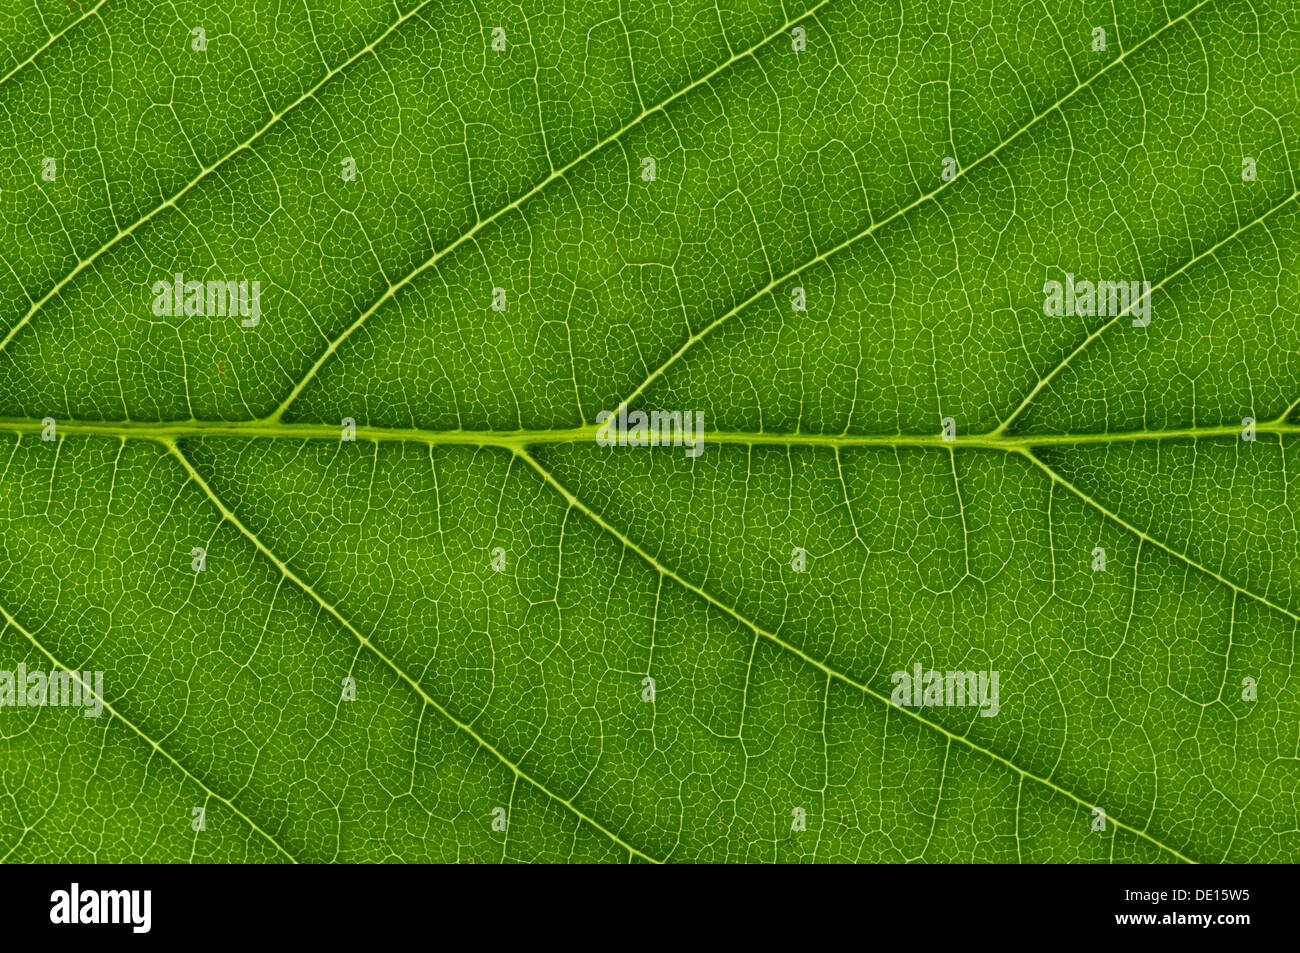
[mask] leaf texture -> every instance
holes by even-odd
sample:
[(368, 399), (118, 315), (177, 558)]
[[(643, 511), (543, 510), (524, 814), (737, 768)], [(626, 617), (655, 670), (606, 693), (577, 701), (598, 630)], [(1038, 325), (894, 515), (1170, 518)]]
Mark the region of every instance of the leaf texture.
[[(102, 716), (47, 705), (0, 707), (0, 856), (9, 861), (320, 862), (469, 861), (1285, 862), (1300, 849), (1300, 685), (1295, 672), (1300, 600), (1300, 211), (1297, 207), (1300, 17), (1283, 0), (1158, 3), (976, 2), (632, 3), (147, 3), (8, 3), (0, 34), (0, 670), (103, 672)], [(704, 450), (600, 446), (598, 414), (619, 409), (702, 412)], [(999, 708), (896, 704), (893, 674), (914, 668), (999, 673)], [(1150, 314), (1045, 314), (1045, 281), (1065, 276), (1150, 282)], [(155, 282), (258, 280), (260, 317), (157, 313)]]

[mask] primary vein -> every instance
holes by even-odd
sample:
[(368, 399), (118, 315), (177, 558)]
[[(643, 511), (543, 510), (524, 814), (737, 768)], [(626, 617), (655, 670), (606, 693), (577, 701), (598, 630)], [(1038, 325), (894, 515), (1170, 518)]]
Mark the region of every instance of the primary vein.
[[(1241, 424), (1227, 424), (1105, 432), (1005, 434), (995, 431), (944, 438), (938, 431), (927, 433), (838, 433), (704, 431), (703, 444), (798, 446), (838, 448), (869, 447), (967, 448), (1016, 452), (1027, 448), (1188, 439), (1241, 438)], [(55, 421), (57, 436), (94, 436), (167, 442), (194, 437), (311, 440), (341, 440), (341, 424), (291, 423), (261, 419), (242, 421), (190, 420), (150, 422), (142, 421)], [(409, 442), (437, 445), (487, 446), (520, 449), (533, 445), (595, 443), (597, 424), (567, 428), (522, 430), (433, 429), (356, 425), (354, 434), (358, 440), (381, 442)], [(41, 434), (48, 427), (42, 418), (0, 418), (0, 433)], [(1280, 419), (1255, 424), (1255, 434), (1272, 434), (1280, 438), (1300, 435), (1300, 424)]]

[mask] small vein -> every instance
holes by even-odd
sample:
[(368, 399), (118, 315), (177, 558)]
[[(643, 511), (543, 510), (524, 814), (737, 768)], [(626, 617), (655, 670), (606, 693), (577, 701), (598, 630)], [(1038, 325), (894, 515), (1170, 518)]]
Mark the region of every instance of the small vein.
[(367, 638), (331, 603), (318, 594), (313, 587), (276, 556), (224, 503), (173, 440), (162, 440), (163, 444), (224, 518), (287, 578), (312, 599), (402, 680), (408, 684), (424, 702), (469, 736), (511, 771), (517, 780), (521, 778), (551, 799), (564, 806), (580, 820), (603, 834), (620, 847), (648, 861), (659, 862), (629, 844), (578, 808), (570, 801), (555, 793), (508, 758), (469, 725), (459, 720), (427, 693), (419, 683), (402, 669)]
[(293, 863), (298, 863), (295, 857), (282, 845), (248, 816), (232, 801), (217, 793), (139, 727), (120, 712), (105, 698), (96, 694), (92, 688), (81, 680), (79, 672), (68, 667), (48, 650), (1, 605), (0, 617), (21, 634), (58, 669), (68, 672), (82, 684), (83, 691), (99, 698), (108, 712), (119, 720), (211, 797), (225, 804), (253, 830), (264, 838)]
[(98, 11), (108, 0), (100, 0), (94, 6), (57, 33), (51, 35), (48, 40), (25, 60), (12, 69), (0, 79), (0, 85), (8, 82), (11, 78), (31, 64), (43, 53), (60, 39)]
[(1201, 1), (1176, 18), (1169, 21), (1136, 46), (1124, 51), (1050, 106), (1040, 112), (992, 149), (968, 165), (959, 167), (954, 177), (857, 233), (824, 252), (796, 266), (763, 287), (691, 336), (619, 404), (615, 411), (629, 405), (686, 353), (720, 326), (781, 285), (805, 271), (843, 251), (947, 191), (971, 172), (997, 156), (1000, 152), (1116, 66), (1206, 5), (1210, 0)]
[(1158, 540), (1126, 520), (1075, 486), (1054, 469), (1044, 462), (1029, 448), (1021, 447), (1016, 451), (1040, 468), (1050, 479), (1064, 487), (1085, 503), (1140, 539), (1167, 553), (1186, 565), (1216, 580), (1233, 591), (1244, 595), (1277, 612), (1300, 623), (1300, 615), (1288, 608), (1241, 586), (1219, 573), (1201, 564), (1170, 546)]
[(662, 111), (677, 100), (709, 82), (740, 60), (753, 54), (789, 29), (794, 24), (813, 15), (831, 0), (821, 0), (801, 17), (787, 22), (776, 32), (762, 39), (744, 51), (734, 54), (712, 70), (647, 110), (560, 168), (555, 170), (531, 189), (489, 215), (479, 219), (473, 227), (439, 250), (397, 282), (389, 284), (387, 290), (339, 335), (331, 341), (304, 376), (296, 382), (290, 393), (273, 412), (264, 419), (277, 422), (343, 343), (389, 300), (397, 293), (461, 245), (507, 213), (521, 206), (556, 180), (564, 177), (574, 168), (642, 123), (651, 115)]
[[(1049, 779), (1038, 776), (1020, 767), (1010, 760), (964, 736), (951, 732), (912, 709), (893, 705), (888, 698), (809, 654), (764, 628), (703, 588), (692, 583), (659, 561), (579, 499), (525, 449), (515, 450), (557, 494), (656, 571), (704, 600), (755, 633), (794, 655), (825, 674), (884, 704), (889, 710), (905, 715), (922, 725), (934, 730), (1007, 767), (1023, 778), (1030, 778), (1090, 810), (1094, 805)], [(1124, 823), (1108, 813), (1107, 818), (1114, 824), (1146, 840), (1184, 862), (1196, 863), (1179, 851), (1163, 843), (1145, 831)]]
[(240, 153), (248, 149), (268, 131), (299, 106), (316, 95), (326, 84), (359, 59), (369, 54), (392, 33), (433, 1), (426, 0), (402, 16), (379, 36), (324, 76), (311, 88), (270, 119), (250, 137), (200, 172), (197, 176), (173, 195), (117, 234), (88, 257), (82, 260), (44, 295), (33, 303), (25, 314), (0, 341), (1, 352), (47, 302), (53, 299), (82, 272), (120, 242), (166, 209), (173, 207), (186, 195), (210, 175)]

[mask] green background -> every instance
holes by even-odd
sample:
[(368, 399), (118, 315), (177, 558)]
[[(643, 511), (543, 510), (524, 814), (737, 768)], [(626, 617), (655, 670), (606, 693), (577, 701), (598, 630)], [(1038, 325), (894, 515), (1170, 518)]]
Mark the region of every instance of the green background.
[[(107, 710), (98, 720), (64, 708), (0, 708), (0, 858), (13, 861), (1291, 861), (1300, 845), (1300, 564), (1297, 148), (1300, 11), (1286, 0), (1155, 3), (970, 2), (466, 3), (244, 0), (232, 3), (6, 2), (0, 17), (0, 667), (103, 669)], [(705, 452), (596, 446), (595, 416), (618, 406), (706, 412)], [(1000, 672), (1000, 712), (890, 706), (891, 672), (923, 667)], [(261, 320), (152, 314), (150, 285), (179, 271), (189, 278), (261, 281)], [(1043, 315), (1044, 281), (1079, 278), (1152, 282), (1152, 318)], [(339, 441), (344, 416), (358, 421), (356, 442)]]

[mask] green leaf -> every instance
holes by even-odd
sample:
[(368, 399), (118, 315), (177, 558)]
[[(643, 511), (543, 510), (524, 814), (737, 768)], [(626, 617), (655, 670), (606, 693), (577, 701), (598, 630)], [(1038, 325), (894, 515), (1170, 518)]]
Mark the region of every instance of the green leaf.
[[(435, 5), (425, 2), (168, 4), (8, 3), (0, 19), (0, 696), (7, 671), (75, 672), (83, 706), (0, 705), (0, 856), (9, 861), (1290, 861), (1300, 846), (1300, 563), (1300, 224), (1296, 10), (1283, 0), (1113, 3), (713, 2)], [(598, 415), (616, 410), (703, 413), (703, 448), (602, 446)], [(1149, 305), (1049, 315), (1045, 282), (1149, 281)], [(158, 303), (178, 273), (196, 282), (259, 282), (257, 313), (179, 312)], [(997, 676), (996, 708), (896, 694), (916, 670)]]

